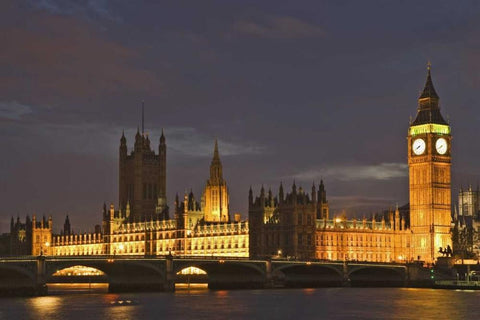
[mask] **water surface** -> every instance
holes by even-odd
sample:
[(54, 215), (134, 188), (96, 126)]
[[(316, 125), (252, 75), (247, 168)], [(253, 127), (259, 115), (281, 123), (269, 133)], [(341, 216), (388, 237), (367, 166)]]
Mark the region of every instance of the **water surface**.
[(205, 289), (178, 290), (174, 293), (130, 293), (126, 294), (88, 293), (106, 289), (101, 287), (91, 289), (83, 287), (83, 294), (60, 291), (46, 297), (18, 298), (0, 298), (0, 319), (159, 319), (336, 319), (478, 319), (478, 303), (480, 296), (480, 291), (462, 291), (431, 289), (385, 288), (335, 288), (260, 290), (212, 291)]

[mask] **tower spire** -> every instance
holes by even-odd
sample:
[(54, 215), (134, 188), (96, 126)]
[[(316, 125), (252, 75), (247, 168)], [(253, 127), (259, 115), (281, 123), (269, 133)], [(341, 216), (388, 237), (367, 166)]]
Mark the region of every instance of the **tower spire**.
[(418, 104), (417, 113), (415, 120), (410, 125), (418, 125), (430, 123), (443, 124), (447, 125), (448, 124), (444, 119), (440, 112), (439, 103), (439, 97), (434, 87), (431, 74), (431, 65), (428, 61), (427, 68), (427, 76), (424, 88), (418, 100)]
[(440, 99), (434, 88), (431, 76), (431, 65), (430, 61), (428, 61), (427, 66), (427, 77), (425, 85), (422, 93), (419, 99), (430, 98)]
[(214, 153), (211, 163), (210, 170), (210, 180), (213, 181), (221, 181), (223, 178), (222, 170), (222, 166), (219, 155), (218, 146), (218, 142), (216, 138), (215, 140)]
[(213, 160), (219, 160), (218, 144), (218, 142), (216, 138), (215, 140), (214, 153)]
[(164, 130), (163, 127), (161, 133), (160, 142), (161, 144), (165, 144), (165, 141)]

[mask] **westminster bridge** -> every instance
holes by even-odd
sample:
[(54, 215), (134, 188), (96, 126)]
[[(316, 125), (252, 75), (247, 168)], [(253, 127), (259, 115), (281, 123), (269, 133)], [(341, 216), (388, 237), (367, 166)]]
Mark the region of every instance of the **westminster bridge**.
[[(245, 258), (189, 257), (172, 256), (160, 257), (87, 256), (67, 257), (41, 256), (16, 257), (0, 258), (0, 293), (47, 294), (47, 284), (55, 282), (53, 274), (60, 270), (76, 266), (90, 267), (102, 271), (106, 276), (110, 292), (135, 291), (174, 291), (176, 282), (185, 282), (185, 276), (179, 272), (191, 266), (206, 271), (203, 280), (212, 289), (291, 287), (361, 286), (407, 286), (410, 282), (426, 278), (425, 268), (418, 264), (372, 263), (348, 261), (298, 261), (276, 260), (254, 260)], [(191, 276), (188, 281), (195, 282), (195, 275)]]

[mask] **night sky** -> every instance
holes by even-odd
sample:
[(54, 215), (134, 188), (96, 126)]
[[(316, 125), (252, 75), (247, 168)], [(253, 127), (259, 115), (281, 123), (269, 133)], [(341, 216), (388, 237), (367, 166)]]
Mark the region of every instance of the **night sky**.
[(167, 196), (171, 208), (176, 193), (182, 194), (191, 187), (199, 199), (208, 176), (215, 138), (219, 141), (220, 154), (230, 193), (230, 209), (246, 217), (249, 185), (258, 193), (262, 184), (276, 193), (281, 180), (288, 190), (293, 181), (309, 191), (314, 180), (316, 184), (323, 178), (333, 213), (363, 216), (408, 202), (407, 133), (410, 117), (415, 117), (418, 97), (425, 83), (427, 60), (432, 62), (432, 75), (443, 115), (450, 120), (453, 134), (453, 201), (460, 186), (476, 185), (480, 179), (479, 109), (480, 67), (480, 1), (246, 1), (103, 1), (43, 0), (19, 1), (1, 0), (0, 5), (0, 233), (8, 231), (11, 216), (52, 215), (57, 232), (68, 213), (75, 231), (93, 230), (94, 224), (100, 223), (103, 203), (118, 203), (118, 150), (120, 136), (125, 129), (129, 150), (133, 147), (134, 135), (141, 120), (141, 101), (145, 100), (145, 129), (158, 153), (159, 132), (164, 128), (167, 144)]

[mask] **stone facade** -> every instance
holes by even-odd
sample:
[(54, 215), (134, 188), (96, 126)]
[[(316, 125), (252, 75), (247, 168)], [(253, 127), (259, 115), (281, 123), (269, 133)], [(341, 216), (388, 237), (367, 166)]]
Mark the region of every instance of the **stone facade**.
[(45, 218), (45, 216), (37, 222), (37, 220), (34, 214), (31, 220), (29, 216), (26, 217), (25, 223), (22, 223), (18, 217), (15, 223), (12, 216), (9, 239), (9, 255), (32, 255), (51, 254), (52, 250), (52, 227), (53, 223), (51, 217)]
[(135, 137), (134, 149), (129, 155), (127, 151), (127, 142), (123, 133), (120, 140), (119, 157), (119, 206), (121, 211), (126, 211), (128, 205), (130, 214), (127, 218), (131, 221), (150, 219), (168, 219), (168, 209), (166, 195), (166, 143), (163, 131), (159, 140), (158, 155), (151, 149), (149, 137), (138, 131)]
[(379, 219), (347, 219), (343, 216), (329, 218), (324, 184), (321, 181), (319, 193), (313, 185), (312, 191), (309, 195), (301, 188), (297, 189), (294, 183), (291, 192), (283, 196), (283, 186), (280, 185), (278, 196), (273, 197), (271, 190), (266, 194), (262, 186), (259, 196), (253, 199), (253, 192), (250, 190), (249, 211), (250, 233), (250, 257), (255, 258), (265, 258), (269, 257), (288, 258), (307, 260), (347, 260), (381, 262), (402, 262), (409, 261), (413, 258), (411, 244), (411, 232), (405, 224), (405, 220), (401, 217), (398, 209)]
[(453, 235), (453, 249), (455, 254), (459, 257), (466, 258), (466, 257), (480, 259), (480, 193), (478, 185), (475, 191), (470, 185), (469, 187), (465, 189), (461, 188), (458, 197), (458, 209), (455, 214), (452, 231)]
[(184, 219), (160, 220), (152, 220), (141, 222), (119, 222), (126, 217), (120, 217), (118, 211), (111, 206), (107, 212), (105, 222), (109, 225), (108, 234), (95, 233), (62, 235), (54, 236), (50, 254), (57, 256), (86, 255), (106, 255), (117, 256), (121, 255), (140, 256), (161, 256), (169, 254), (191, 256), (223, 256), (248, 257), (248, 222), (208, 224), (200, 224), (189, 227), (182, 225)]

